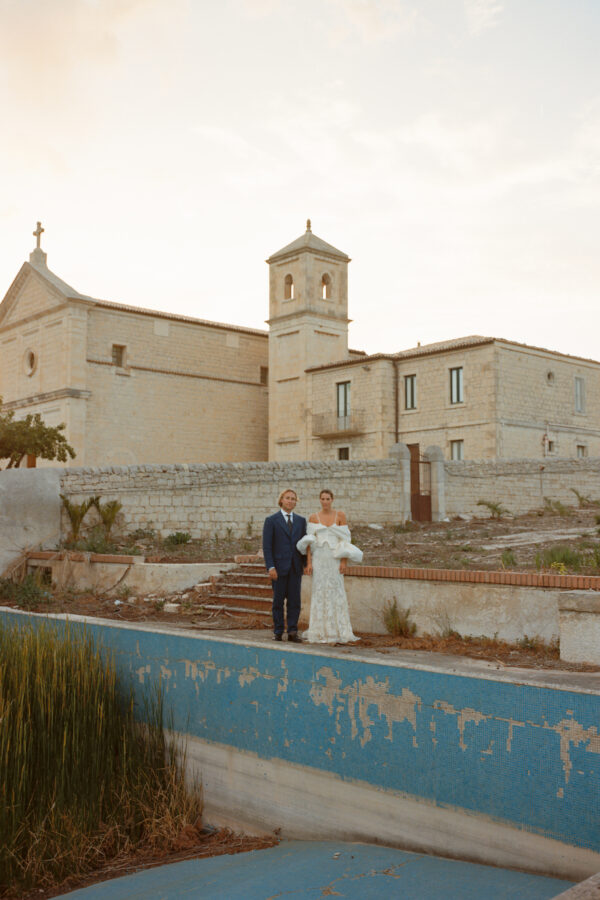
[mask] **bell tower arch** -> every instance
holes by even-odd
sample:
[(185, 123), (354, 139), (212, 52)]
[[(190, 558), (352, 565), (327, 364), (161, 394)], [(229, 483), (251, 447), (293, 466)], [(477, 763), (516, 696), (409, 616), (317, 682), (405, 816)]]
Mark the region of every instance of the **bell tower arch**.
[(309, 218), (304, 234), (266, 259), (269, 269), (269, 460), (304, 460), (309, 459), (312, 429), (311, 405), (308, 390), (307, 368), (348, 358), (348, 255), (314, 235)]

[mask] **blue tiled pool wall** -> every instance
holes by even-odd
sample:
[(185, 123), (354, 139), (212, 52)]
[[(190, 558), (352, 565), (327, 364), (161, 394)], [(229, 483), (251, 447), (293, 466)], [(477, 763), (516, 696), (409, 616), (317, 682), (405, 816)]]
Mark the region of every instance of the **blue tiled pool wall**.
[(600, 699), (598, 695), (406, 668), (305, 652), (305, 648), (295, 652), (197, 637), (88, 624), (87, 629), (115, 654), (122, 676), (132, 679), (140, 696), (157, 678), (162, 680), (176, 729), (210, 742), (335, 774), (339, 777), (447, 807), (473, 812), (577, 846), (600, 851)]

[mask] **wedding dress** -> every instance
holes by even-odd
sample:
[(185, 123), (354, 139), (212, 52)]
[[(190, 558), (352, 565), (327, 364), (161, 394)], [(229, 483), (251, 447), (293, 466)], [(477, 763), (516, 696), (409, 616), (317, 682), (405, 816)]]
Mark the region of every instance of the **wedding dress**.
[(304, 554), (310, 545), (312, 560), (312, 588), (309, 627), (303, 636), (306, 641), (322, 643), (345, 643), (358, 640), (353, 633), (350, 620), (343, 576), (339, 570), (340, 560), (345, 559), (351, 562), (361, 563), (363, 556), (362, 551), (351, 543), (351, 534), (347, 525), (336, 525), (326, 526), (320, 523), (308, 522), (307, 533), (297, 544), (298, 550)]

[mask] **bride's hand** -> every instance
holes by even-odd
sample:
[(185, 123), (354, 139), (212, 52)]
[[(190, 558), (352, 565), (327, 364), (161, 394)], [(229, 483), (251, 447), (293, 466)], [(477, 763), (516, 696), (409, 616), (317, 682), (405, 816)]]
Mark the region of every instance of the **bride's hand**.
[(303, 574), (308, 576), (312, 576), (312, 564), (309, 563), (308, 562), (306, 566), (305, 566)]
[(339, 572), (343, 575), (346, 573), (347, 566), (347, 562), (344, 558), (340, 562)]

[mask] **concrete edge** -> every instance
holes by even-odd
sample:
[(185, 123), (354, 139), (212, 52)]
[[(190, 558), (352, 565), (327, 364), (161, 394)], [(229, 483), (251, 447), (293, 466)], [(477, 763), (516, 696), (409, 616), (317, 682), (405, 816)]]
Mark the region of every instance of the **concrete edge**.
[(554, 897), (553, 900), (598, 900), (600, 897), (600, 873), (597, 873), (579, 884)]
[[(382, 657), (377, 651), (362, 651), (358, 648), (335, 648), (328, 645), (289, 645), (285, 642), (274, 645), (271, 637), (258, 636), (254, 631), (244, 632), (236, 631), (217, 634), (204, 630), (165, 625), (164, 623), (131, 622), (65, 613), (38, 613), (0, 606), (0, 612), (38, 619), (79, 622), (85, 624), (136, 631), (159, 632), (169, 635), (248, 647), (258, 647), (278, 653), (298, 653), (343, 660), (350, 655), (353, 661), (386, 668), (408, 669), (511, 684), (594, 695), (600, 694), (600, 672), (571, 672), (563, 670), (551, 673), (519, 668), (499, 669), (494, 663), (463, 657), (456, 657), (424, 651), (397, 651), (403, 658), (391, 658), (387, 654)], [(427, 656), (428, 662), (421, 661), (417, 656)]]

